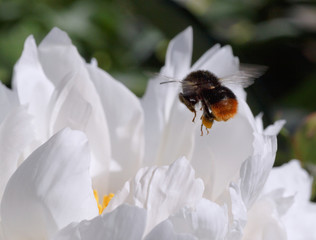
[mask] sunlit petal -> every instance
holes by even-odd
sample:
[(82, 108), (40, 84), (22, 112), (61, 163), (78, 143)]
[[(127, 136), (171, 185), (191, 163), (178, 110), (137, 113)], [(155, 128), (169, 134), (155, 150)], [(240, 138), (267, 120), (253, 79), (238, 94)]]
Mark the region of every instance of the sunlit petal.
[(175, 231), (179, 233), (184, 233), (191, 234), (201, 239), (210, 239), (219, 240), (224, 239), (227, 233), (228, 229), (228, 215), (226, 207), (222, 207), (217, 204), (206, 199), (201, 199), (196, 205), (193, 209), (186, 207), (182, 209), (176, 214), (168, 219), (172, 222)]
[(0, 160), (0, 203), (6, 185), (9, 179), (13, 173), (17, 168), (22, 154), (26, 147), (31, 143), (34, 138), (34, 130), (31, 117), (27, 113), (25, 109), (21, 107), (17, 108), (14, 108), (4, 119), (0, 124), (0, 151), (1, 155)]
[[(239, 62), (238, 58), (233, 55), (232, 48), (229, 46), (225, 46), (219, 49), (217, 44), (214, 47), (209, 50), (209, 52), (206, 52), (207, 55), (203, 55), (200, 60), (199, 60), (193, 65), (192, 70), (207, 70), (213, 73), (218, 77), (225, 77), (235, 73), (239, 70)], [(210, 57), (208, 58), (205, 57)]]
[(312, 178), (308, 175), (306, 171), (301, 168), (299, 162), (293, 159), (290, 163), (282, 165), (281, 167), (273, 168), (268, 178), (263, 191), (264, 193), (268, 193), (277, 189), (281, 189), (284, 191), (284, 195), (293, 197), (293, 204), (283, 216), (283, 220), (286, 230), (289, 239), (293, 240), (298, 239), (312, 239), (316, 238), (315, 227), (316, 229), (316, 204), (309, 202), (311, 194)]
[(253, 117), (247, 104), (243, 100), (239, 100), (239, 113), (233, 118), (226, 122), (215, 122), (208, 135), (201, 137), (199, 129), (197, 129), (196, 136), (196, 142), (194, 152), (192, 158), (192, 166), (197, 170), (197, 175), (203, 179), (206, 185), (206, 197), (212, 200), (216, 200), (228, 186), (230, 182), (238, 177), (240, 167), (244, 160), (252, 154), (253, 132)]
[(102, 240), (107, 239), (124, 240), (128, 239), (133, 240), (137, 240), (141, 239), (145, 227), (146, 219), (146, 210), (137, 207), (124, 204), (120, 206), (112, 212), (99, 216), (95, 218), (90, 221), (83, 221), (78, 224), (74, 223), (68, 226), (64, 229), (58, 233), (58, 235), (54, 237), (54, 240)]
[(113, 192), (122, 187), (125, 181), (133, 176), (141, 166), (144, 153), (144, 114), (139, 99), (122, 84), (111, 77), (110, 75), (94, 66), (91, 65), (87, 67), (90, 76), (99, 94), (107, 121), (109, 130), (112, 149), (112, 157), (121, 166), (121, 171), (111, 172), (110, 179), (111, 184), (109, 187), (109, 192)]
[(26, 160), (22, 164), (13, 175), (10, 179), (5, 190), (1, 204), (1, 218), (5, 237), (9, 239), (46, 239), (52, 236), (57, 230), (74, 221), (80, 221), (84, 219), (89, 219), (97, 215), (98, 211), (91, 187), (91, 179), (89, 173), (89, 154), (86, 137), (80, 132), (66, 129), (56, 135), (38, 149)]
[(165, 124), (159, 145), (159, 150), (157, 153), (157, 160), (155, 164), (160, 165), (169, 164), (171, 159), (177, 159), (185, 155), (189, 160), (193, 153), (194, 148), (195, 134), (195, 130), (196, 126), (192, 123), (193, 113), (187, 110), (185, 106), (181, 103), (179, 101), (175, 101), (172, 107), (172, 110), (170, 114), (170, 120)]
[(193, 64), (191, 69), (192, 71), (203, 70), (211, 70), (208, 68), (209, 62), (209, 60), (219, 51), (221, 47), (220, 44), (215, 44), (214, 46), (209, 49)]
[[(42, 67), (46, 75), (56, 88), (55, 96), (59, 96), (64, 87), (68, 86), (68, 90), (65, 93), (61, 106), (59, 106), (60, 112), (58, 112), (58, 124), (53, 122), (49, 123), (53, 126), (53, 134), (62, 128), (70, 125), (76, 129), (76, 125), (80, 125), (79, 130), (83, 130), (87, 135), (92, 151), (91, 173), (93, 177), (93, 181), (94, 187), (98, 189), (101, 193), (105, 194), (108, 189), (105, 183), (108, 182), (107, 173), (109, 166), (109, 162), (111, 158), (111, 146), (108, 126), (100, 98), (94, 85), (90, 78), (85, 62), (79, 54), (77, 50), (72, 44), (70, 39), (66, 33), (55, 27), (44, 39), (39, 46), (38, 53)], [(80, 114), (84, 113), (83, 109), (87, 104), (93, 106), (88, 115), (85, 111), (87, 123), (84, 127), (75, 121), (76, 116), (70, 116), (71, 113)], [(56, 105), (53, 98), (52, 103), (53, 109), (49, 110), (53, 112)], [(71, 108), (75, 108), (72, 112), (67, 112)], [(83, 106), (79, 105), (83, 103)]]
[(4, 85), (1, 81), (0, 84), (0, 124), (3, 120), (12, 109), (13, 108), (18, 106), (19, 105), (18, 101), (18, 97), (16, 93), (15, 93)]
[(177, 79), (182, 79), (187, 73), (191, 65), (192, 52), (192, 48), (193, 36), (192, 27), (187, 27), (184, 31), (180, 33), (170, 41), (166, 55), (165, 65), (162, 70), (162, 74), (173, 77)]
[(35, 41), (32, 35), (26, 39), (23, 52), (19, 60), (16, 64), (14, 68), (13, 83), (12, 81), (13, 88), (18, 94), (20, 103), (27, 106), (29, 113), (34, 117), (34, 121), (37, 127), (36, 130), (37, 137), (40, 142), (45, 141), (48, 137), (47, 124), (48, 126), (47, 117), (47, 111), (50, 99), (54, 90), (54, 86), (53, 85), (46, 76), (41, 65)]
[(229, 227), (229, 231), (227, 235), (227, 240), (237, 240), (242, 239), (244, 228), (246, 226), (247, 220), (247, 209), (242, 199), (241, 192), (239, 186), (235, 184), (231, 184), (229, 187), (227, 194), (230, 202), (230, 205), (228, 206), (230, 209), (231, 218)]
[[(183, 127), (178, 123), (183, 122), (189, 123), (188, 118), (191, 118), (191, 114), (187, 113), (182, 105), (179, 107), (178, 93), (179, 87), (179, 83), (160, 85), (160, 82), (166, 81), (163, 76), (171, 77), (181, 80), (188, 72), (191, 63), (192, 47), (192, 29), (189, 27), (174, 38), (170, 43), (168, 47), (165, 66), (161, 70), (162, 77), (159, 77), (149, 80), (144, 97), (142, 99), (142, 105), (144, 109), (145, 117), (145, 140), (146, 144), (144, 161), (146, 165), (161, 164), (165, 164), (164, 156), (159, 156), (159, 153), (163, 153), (173, 147), (174, 144), (179, 145), (175, 147), (173, 155), (179, 157), (180, 152), (177, 152), (179, 146), (181, 146), (184, 150), (192, 141), (192, 132), (189, 130), (185, 132), (186, 126)], [(179, 132), (186, 136), (175, 138)], [(170, 142), (165, 142), (169, 140), (168, 136), (171, 136)], [(166, 130), (165, 126), (169, 126), (169, 130)], [(171, 127), (173, 131), (169, 131)], [(181, 126), (180, 129), (176, 126)], [(191, 152), (189, 148), (188, 152)]]
[(253, 143), (254, 151), (253, 155), (248, 158), (243, 164), (240, 171), (241, 184), (241, 188), (243, 199), (248, 208), (251, 206), (262, 190), (272, 168), (274, 163), (277, 147), (277, 140), (276, 135), (280, 130), (285, 123), (285, 121), (281, 120), (274, 123), (275, 124), (268, 127), (264, 132), (260, 133), (261, 131), (260, 129), (253, 133), (255, 138)]
[(280, 188), (285, 190), (287, 195), (295, 195), (295, 199), (300, 202), (308, 201), (311, 197), (312, 177), (309, 176), (306, 171), (301, 168), (300, 163), (296, 160), (292, 160), (292, 161), (279, 167), (273, 168), (268, 178), (263, 190), (264, 194)]
[(248, 220), (244, 232), (243, 240), (263, 240), (261, 239), (267, 240), (271, 239), (286, 240), (287, 236), (283, 225), (278, 213), (276, 203), (273, 199), (269, 198), (261, 199), (254, 204), (248, 214)]
[(154, 226), (167, 218), (171, 214), (175, 213), (184, 206), (194, 206), (199, 199), (201, 199), (204, 189), (203, 182), (199, 179), (195, 179), (194, 171), (186, 159), (184, 158), (179, 159), (169, 166), (144, 168), (139, 170), (135, 178), (126, 184), (120, 193), (116, 194), (105, 211), (110, 211), (124, 202), (133, 205), (147, 209), (147, 224), (145, 234), (149, 232)]

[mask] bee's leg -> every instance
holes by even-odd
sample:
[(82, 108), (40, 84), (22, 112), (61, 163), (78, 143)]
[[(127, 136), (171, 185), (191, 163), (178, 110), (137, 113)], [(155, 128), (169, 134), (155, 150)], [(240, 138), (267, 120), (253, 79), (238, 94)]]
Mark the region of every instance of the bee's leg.
[(186, 97), (182, 94), (184, 93), (179, 93), (179, 100), (184, 104), (185, 104), (188, 109), (194, 113), (194, 118), (193, 116), (192, 122), (194, 122), (196, 117), (196, 113), (195, 106), (197, 103), (197, 101), (195, 99)]
[(194, 122), (196, 117), (196, 111), (194, 111), (194, 116), (192, 120), (192, 122)]
[(201, 125), (201, 135), (199, 136), (203, 136), (203, 122)]

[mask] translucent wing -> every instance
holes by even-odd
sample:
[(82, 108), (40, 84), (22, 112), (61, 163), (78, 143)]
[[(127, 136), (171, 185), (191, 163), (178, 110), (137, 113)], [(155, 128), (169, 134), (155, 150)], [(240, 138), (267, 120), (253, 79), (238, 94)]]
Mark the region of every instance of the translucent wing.
[[(218, 79), (221, 84), (228, 87), (232, 85), (243, 86), (241, 87), (245, 88), (249, 86), (254, 82), (254, 79), (260, 77), (268, 68), (264, 66), (256, 65), (241, 64), (239, 71), (231, 75), (223, 77)], [(158, 76), (167, 80), (159, 83), (161, 84), (174, 83), (180, 83), (182, 87), (183, 92), (189, 95), (195, 93), (197, 89), (202, 87), (205, 88), (214, 89), (215, 87), (208, 81), (195, 82), (179, 80), (171, 77), (165, 76), (158, 74)]]
[(153, 73), (155, 74), (151, 74), (156, 78), (163, 79), (165, 80), (159, 83), (161, 84), (176, 83), (182, 83), (182, 81), (173, 77), (168, 76), (164, 75), (163, 75), (160, 73)]
[(149, 77), (150, 78), (156, 78), (165, 80), (164, 81), (160, 83), (163, 84), (171, 82), (180, 82), (179, 80), (174, 77), (164, 75), (158, 72), (147, 72), (149, 71), (145, 72), (145, 75)]
[(264, 74), (264, 73), (267, 69), (267, 67), (259, 65), (254, 65), (242, 64), (239, 71), (234, 74), (220, 78), (219, 79), (220, 82), (224, 85), (237, 85), (241, 86), (245, 88), (253, 84), (254, 80)]

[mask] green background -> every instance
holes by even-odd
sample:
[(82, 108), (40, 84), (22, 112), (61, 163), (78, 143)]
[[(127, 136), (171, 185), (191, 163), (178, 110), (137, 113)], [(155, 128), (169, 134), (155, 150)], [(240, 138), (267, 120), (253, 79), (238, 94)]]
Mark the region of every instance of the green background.
[(284, 0), (193, 0), (171, 1), (163, 0), (157, 1), (141, 0), (119, 1), (51, 0), (9, 0), (0, 2), (0, 79), (9, 87), (13, 68), (22, 51), (24, 41), (28, 35), (33, 34), (38, 43), (55, 26), (65, 30), (70, 36), (82, 56), (88, 61), (92, 58), (96, 58), (100, 67), (121, 81), (140, 97), (144, 93), (148, 77), (147, 72), (157, 72), (164, 63), (165, 52), (170, 39), (190, 25), (194, 31), (194, 50), (193, 61), (214, 44), (230, 44), (241, 62), (269, 66), (265, 75), (256, 80), (255, 84), (248, 88), (248, 101), (254, 113), (264, 112), (265, 126), (278, 119), (286, 119), (287, 123), (278, 138), (279, 146), (276, 163), (277, 166), (294, 158), (300, 159), (305, 167), (315, 176), (316, 150), (316, 115), (313, 113), (316, 109), (316, 1)]

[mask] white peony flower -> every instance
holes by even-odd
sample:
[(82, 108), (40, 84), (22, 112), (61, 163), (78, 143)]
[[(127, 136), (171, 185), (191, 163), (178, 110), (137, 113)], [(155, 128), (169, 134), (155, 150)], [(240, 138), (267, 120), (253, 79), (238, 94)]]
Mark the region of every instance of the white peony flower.
[[(99, 68), (94, 60), (90, 65), (82, 59), (66, 34), (55, 27), (37, 48), (32, 36), (26, 40), (23, 53), (14, 70), (13, 92), (0, 85), (0, 98), (4, 101), (0, 118), (0, 141), (6, 143), (1, 145), (0, 174), (0, 239), (216, 239), (294, 239), (298, 236), (311, 237), (313, 222), (306, 226), (294, 220), (296, 215), (301, 219), (312, 219), (316, 217), (310, 210), (315, 206), (308, 202), (310, 183), (307, 174), (297, 166), (290, 171), (286, 166), (271, 171), (277, 148), (276, 136), (285, 121), (278, 121), (264, 130), (261, 116), (254, 118), (246, 102), (246, 94), (241, 87), (231, 86), (239, 102), (237, 115), (228, 121), (214, 123), (209, 135), (200, 137), (200, 122), (191, 123), (193, 115), (178, 99), (179, 86), (175, 84), (160, 85), (161, 77), (150, 80), (144, 98), (140, 101), (125, 87)], [(165, 65), (160, 74), (182, 80), (191, 71), (202, 69), (210, 71), (221, 77), (233, 74), (239, 69), (239, 62), (229, 46), (222, 47), (215, 45), (191, 66), (192, 42), (192, 29), (188, 28), (171, 41), (167, 53)], [(291, 177), (283, 178), (284, 182), (277, 180), (283, 174), (298, 176), (302, 183), (296, 187), (291, 186)], [(115, 193), (115, 197), (105, 197), (101, 205), (100, 195)], [(297, 231), (292, 229), (295, 224), (301, 224)], [(82, 131), (61, 130), (67, 127)]]
[[(54, 27), (37, 48), (33, 36), (28, 37), (25, 43), (23, 52), (21, 57), (15, 66), (12, 85), (21, 105), (26, 107), (28, 113), (32, 118), (35, 133), (28, 139), (33, 141), (22, 154), (26, 156), (50, 137), (64, 127), (69, 127), (85, 132), (89, 140), (91, 151), (92, 163), (90, 168), (94, 187), (103, 194), (113, 191), (122, 186), (127, 179), (134, 175), (140, 166), (144, 151), (143, 120), (143, 111), (137, 97), (133, 94), (122, 84), (115, 80), (105, 72), (98, 68), (94, 62), (90, 64), (85, 62), (72, 44), (67, 34)], [(114, 184), (107, 185), (108, 181)]]

